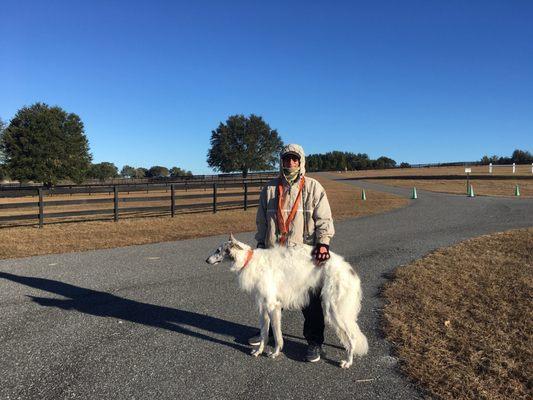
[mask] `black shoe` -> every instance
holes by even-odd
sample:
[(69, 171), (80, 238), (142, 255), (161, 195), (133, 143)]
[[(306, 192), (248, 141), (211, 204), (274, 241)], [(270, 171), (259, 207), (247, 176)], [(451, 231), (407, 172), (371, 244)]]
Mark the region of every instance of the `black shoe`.
[(320, 345), (309, 344), (306, 351), (305, 360), (308, 362), (316, 362), (320, 360), (321, 356), (322, 349)]
[[(261, 334), (257, 335), (248, 339), (248, 344), (253, 346), (257, 346), (260, 345), (261, 341)], [(273, 338), (273, 334), (270, 334), (268, 340), (269, 343)]]

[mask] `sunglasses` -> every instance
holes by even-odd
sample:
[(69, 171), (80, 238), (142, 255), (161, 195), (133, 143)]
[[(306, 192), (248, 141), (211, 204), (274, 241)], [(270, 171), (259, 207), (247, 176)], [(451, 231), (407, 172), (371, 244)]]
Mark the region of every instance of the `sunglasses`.
[(288, 154), (284, 156), (283, 155), (282, 160), (286, 160), (299, 161), (300, 159), (301, 158), (296, 155), (292, 154)]

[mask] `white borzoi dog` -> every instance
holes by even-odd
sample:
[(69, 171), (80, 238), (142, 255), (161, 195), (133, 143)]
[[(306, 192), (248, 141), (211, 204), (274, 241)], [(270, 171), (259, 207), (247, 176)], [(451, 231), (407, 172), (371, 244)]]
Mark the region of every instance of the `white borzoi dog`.
[(279, 356), (283, 346), (283, 340), (281, 330), (281, 309), (301, 309), (309, 303), (309, 291), (322, 287), (321, 297), (325, 321), (333, 328), (347, 352), (346, 357), (339, 365), (343, 368), (349, 368), (352, 364), (354, 355), (365, 355), (368, 350), (368, 341), (357, 325), (357, 317), (361, 307), (362, 292), (359, 278), (348, 263), (340, 256), (332, 252), (330, 259), (317, 266), (311, 254), (313, 247), (306, 245), (299, 245), (291, 247), (277, 247), (269, 249), (254, 249), (231, 236), (205, 261), (210, 264), (217, 264), (227, 258), (233, 260), (231, 271), (237, 273), (240, 288), (254, 295), (260, 315), (261, 344), (251, 352), (255, 357), (263, 353), (268, 340), (269, 323), (272, 323), (275, 342), (275, 348), (267, 355), (272, 358)]

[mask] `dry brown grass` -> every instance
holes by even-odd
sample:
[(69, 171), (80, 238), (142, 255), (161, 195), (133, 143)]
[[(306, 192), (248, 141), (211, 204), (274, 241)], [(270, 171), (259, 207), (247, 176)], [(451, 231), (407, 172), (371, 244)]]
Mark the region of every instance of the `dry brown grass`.
[[(377, 170), (350, 171), (337, 174), (339, 178), (351, 178), (364, 179), (370, 182), (401, 187), (422, 189), (430, 191), (460, 194), (466, 194), (466, 181), (465, 166), (455, 167), (408, 168)], [(471, 175), (475, 177), (470, 180), (476, 195), (497, 196), (514, 196), (516, 184), (520, 189), (520, 194), (524, 197), (533, 197), (533, 176), (530, 165), (518, 165), (514, 175), (510, 166), (500, 167), (494, 167), (493, 173), (489, 175), (488, 166), (473, 166)], [(420, 176), (424, 177), (441, 176), (441, 178), (431, 179), (412, 179)], [(449, 179), (443, 178), (452, 176), (456, 179)], [(475, 179), (476, 175), (483, 179)]]
[(397, 269), (393, 281), (386, 285), (384, 295), (388, 303), (385, 309), (385, 332), (395, 346), (407, 374), (437, 397), (443, 399), (531, 399), (533, 348), (533, 310), (531, 301), (533, 294), (533, 228), (529, 228), (479, 237), (448, 248), (438, 250), (408, 266)]
[[(339, 177), (346, 177), (367, 178), (387, 176), (402, 176), (421, 175), (425, 176), (440, 175), (452, 175), (465, 176), (465, 166), (454, 166), (452, 167), (439, 167), (417, 168), (403, 168), (391, 169), (371, 170), (351, 171), (339, 173)], [(492, 174), (489, 174), (489, 170), (488, 166), (466, 166), (472, 170), (472, 175), (497, 176), (507, 176), (512, 175), (512, 166), (495, 166)], [(533, 176), (530, 163), (529, 165), (517, 165), (515, 175), (522, 176)]]
[[(41, 230), (34, 227), (16, 227), (0, 229), (0, 258), (13, 258), (37, 255), (80, 251), (177, 240), (212, 235), (255, 230), (255, 220), (256, 208), (246, 211), (240, 210), (222, 211), (217, 213), (187, 214), (178, 215), (174, 218), (169, 217), (124, 219), (117, 222), (99, 221), (46, 225)], [(407, 205), (408, 201), (393, 195), (371, 191), (367, 192), (368, 200), (364, 202), (360, 200), (360, 191), (355, 187), (325, 179), (319, 178), (327, 191), (335, 220), (384, 212), (396, 208)]]
[(392, 194), (369, 190), (366, 191), (367, 201), (361, 200), (361, 189), (347, 184), (310, 174), (310, 176), (320, 181), (325, 188), (331, 207), (334, 219), (341, 219), (351, 217), (356, 217), (380, 213), (408, 205), (408, 200)]
[[(533, 197), (533, 180), (500, 180), (496, 179), (486, 180), (481, 180), (471, 179), (470, 182), (476, 195), (493, 196), (514, 196), (516, 185), (519, 185), (521, 197)], [(434, 180), (388, 179), (384, 180), (380, 179), (367, 179), (366, 181), (394, 186), (409, 188), (416, 187), (416, 188), (435, 192), (439, 192), (459, 194), (466, 194), (466, 180), (452, 180), (442, 179)]]

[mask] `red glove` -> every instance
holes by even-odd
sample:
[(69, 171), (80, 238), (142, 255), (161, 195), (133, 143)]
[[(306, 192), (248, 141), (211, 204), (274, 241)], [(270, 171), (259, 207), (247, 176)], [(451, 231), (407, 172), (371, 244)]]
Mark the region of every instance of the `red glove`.
[(329, 245), (318, 243), (317, 243), (312, 253), (312, 254), (317, 262), (317, 263), (321, 263), (327, 261), (330, 257), (329, 249)]

